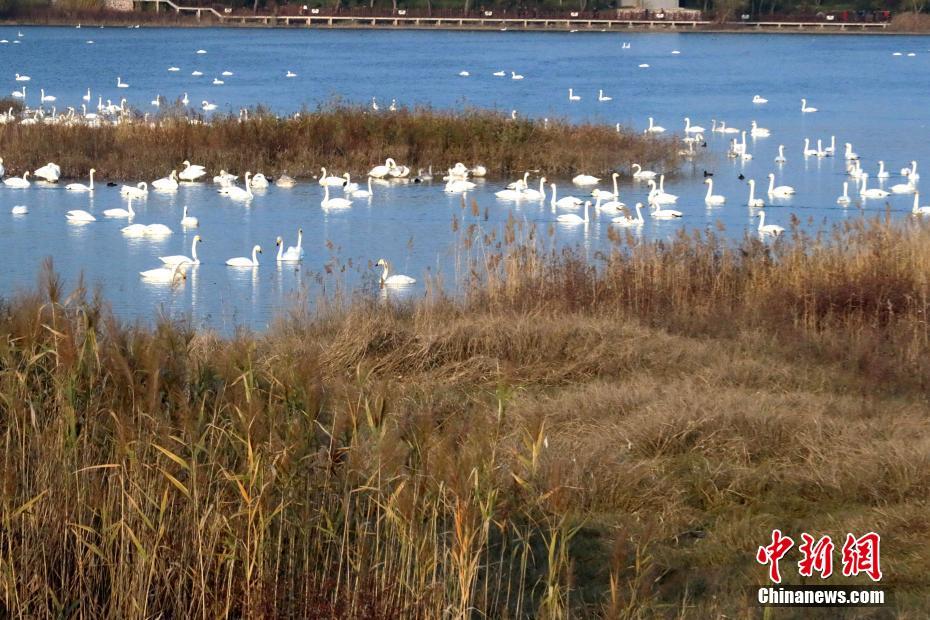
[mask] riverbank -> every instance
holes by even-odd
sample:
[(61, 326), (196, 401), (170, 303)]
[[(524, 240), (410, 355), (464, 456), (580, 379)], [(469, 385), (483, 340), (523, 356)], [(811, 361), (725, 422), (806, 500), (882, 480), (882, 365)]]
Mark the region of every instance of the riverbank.
[(98, 179), (152, 179), (162, 177), (186, 159), (204, 166), (214, 174), (223, 169), (240, 174), (249, 171), (275, 176), (285, 173), (300, 178), (316, 177), (323, 165), (331, 171), (348, 171), (358, 177), (389, 157), (413, 169), (433, 167), (439, 175), (456, 162), (486, 166), (490, 178), (510, 177), (534, 169), (559, 178), (581, 173), (602, 175), (638, 163), (672, 171), (677, 167), (681, 145), (677, 138), (652, 138), (630, 129), (611, 126), (527, 119), (489, 111), (471, 110), (452, 112), (424, 108), (375, 111), (357, 106), (332, 105), (283, 119), (257, 109), (247, 116), (211, 116), (206, 124), (200, 114), (191, 119), (180, 106), (144, 121), (137, 113), (119, 125), (107, 124), (64, 123), (25, 125), (18, 123), (0, 124), (0, 143), (4, 146), (7, 175), (17, 176), (53, 161), (61, 167), (62, 177), (83, 178), (95, 167)]
[[(593, 268), (579, 253), (546, 250), (546, 233), (511, 224), (485, 237), (463, 229), (462, 240), (472, 244), (463, 295), (447, 299), (433, 285), (427, 298), (401, 305), (367, 300), (323, 305), (315, 314), (297, 307), (268, 332), (224, 338), (172, 321), (150, 328), (121, 325), (99, 299), (67, 290), (47, 271), (38, 290), (0, 305), (0, 383), (4, 397), (0, 550), (0, 590), (8, 613), (30, 617), (59, 615), (64, 600), (72, 615), (191, 617), (527, 617), (694, 618), (759, 616), (755, 592), (768, 570), (754, 559), (776, 527), (799, 542), (801, 531), (842, 541), (847, 533), (880, 532), (883, 586), (894, 592), (889, 615), (924, 618), (929, 611), (926, 497), (930, 491), (926, 402), (930, 375), (930, 230), (925, 223), (852, 222), (821, 238), (789, 237), (771, 246), (750, 238), (737, 247), (697, 233), (647, 245), (615, 235), (615, 248)], [(784, 584), (810, 583), (798, 576), (795, 549), (781, 562)], [(836, 571), (823, 585), (869, 584)]]
[(598, 17), (510, 17), (505, 14), (494, 16), (446, 16), (432, 17), (424, 15), (355, 15), (348, 13), (294, 15), (290, 14), (257, 14), (241, 12), (226, 14), (209, 7), (172, 4), (160, 0), (157, 4), (165, 6), (158, 13), (151, 9), (131, 12), (33, 10), (5, 23), (12, 25), (110, 26), (181, 27), (209, 27), (213, 26), (257, 28), (274, 27), (322, 29), (394, 29), (472, 31), (590, 32), (669, 32), (801, 34), (909, 34), (930, 33), (930, 24), (925, 16), (902, 13), (889, 22), (825, 20), (764, 20), (719, 22), (698, 16), (679, 17), (667, 16), (661, 19), (629, 19), (612, 17), (608, 14)]

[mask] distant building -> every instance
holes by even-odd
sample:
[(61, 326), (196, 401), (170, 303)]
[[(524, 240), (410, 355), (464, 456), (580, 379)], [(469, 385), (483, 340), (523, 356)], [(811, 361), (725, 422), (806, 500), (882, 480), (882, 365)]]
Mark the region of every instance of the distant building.
[(675, 10), (680, 8), (679, 0), (636, 0), (633, 4), (635, 8), (643, 10), (644, 9), (652, 11), (657, 10)]

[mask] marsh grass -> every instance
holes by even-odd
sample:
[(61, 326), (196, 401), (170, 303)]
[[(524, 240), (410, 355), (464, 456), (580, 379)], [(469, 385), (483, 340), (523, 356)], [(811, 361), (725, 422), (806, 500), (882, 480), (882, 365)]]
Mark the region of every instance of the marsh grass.
[(152, 327), (124, 325), (79, 284), (68, 294), (48, 265), (36, 293), (12, 298), (0, 310), (0, 383), (3, 453), (0, 469), (0, 599), (6, 614), (19, 617), (333, 617), (378, 618), (758, 617), (752, 586), (764, 580), (753, 554), (775, 527), (843, 536), (847, 532), (880, 531), (887, 585), (895, 589), (894, 614), (922, 618), (928, 611), (927, 497), (930, 493), (927, 310), (930, 228), (917, 222), (861, 221), (812, 238), (797, 231), (773, 245), (749, 238), (737, 245), (700, 232), (653, 244), (616, 234), (614, 248), (590, 261), (576, 251), (554, 249), (549, 232), (512, 220), (500, 229), (483, 230), (474, 222), (460, 225), (463, 296), (449, 297), (433, 282), (422, 300), (398, 304), (362, 300), (284, 315), (269, 332), (224, 337), (165, 320)]
[(365, 108), (332, 103), (313, 111), (304, 111), (296, 118), (279, 118), (259, 108), (242, 121), (238, 115), (211, 117), (209, 124), (193, 122), (173, 106), (152, 120), (98, 127), (60, 124), (0, 125), (0, 152), (8, 153), (6, 164), (12, 175), (53, 161), (61, 166), (63, 177), (84, 177), (93, 166), (101, 178), (130, 179), (159, 178), (185, 160), (197, 162), (215, 174), (221, 169), (242, 173), (263, 171), (267, 175), (287, 174), (305, 178), (318, 175), (320, 167), (361, 175), (390, 156), (416, 170), (432, 165), (439, 173), (460, 160), (470, 166), (482, 162), (492, 177), (539, 170), (552, 176), (572, 176), (580, 171), (601, 175), (637, 162), (671, 170), (676, 167), (679, 147), (673, 138), (649, 138), (628, 130), (617, 131), (613, 126), (511, 118), (491, 111), (448, 112), (422, 108), (375, 113)]

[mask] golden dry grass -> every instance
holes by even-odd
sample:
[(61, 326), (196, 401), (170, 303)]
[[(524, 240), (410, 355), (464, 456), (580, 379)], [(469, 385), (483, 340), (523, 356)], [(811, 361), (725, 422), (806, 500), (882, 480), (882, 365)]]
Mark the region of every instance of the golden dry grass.
[[(552, 252), (536, 231), (512, 222), (468, 254), (466, 295), (451, 298), (434, 289), (424, 300), (399, 305), (360, 301), (285, 315), (270, 332), (223, 337), (165, 321), (151, 328), (121, 325), (79, 289), (67, 297), (54, 277), (46, 275), (38, 293), (10, 300), (0, 312), (0, 383), (3, 449), (0, 507), (0, 600), (7, 615), (89, 617), (608, 617), (760, 617), (753, 591), (764, 575), (753, 554), (774, 528), (842, 535), (849, 531), (880, 531), (887, 585), (895, 590), (893, 616), (917, 618), (928, 614), (927, 498), (930, 493), (927, 297), (930, 230), (922, 224), (875, 221), (850, 225), (820, 239), (795, 235), (771, 246), (749, 239), (737, 246), (698, 234), (656, 245), (617, 241), (613, 252), (591, 265), (574, 252)], [(766, 617), (810, 617), (790, 610)]]
[(422, 108), (375, 113), (365, 108), (335, 104), (300, 113), (299, 118), (280, 118), (257, 109), (243, 122), (237, 115), (212, 117), (209, 124), (195, 123), (172, 108), (151, 121), (94, 127), (83, 125), (0, 125), (0, 153), (8, 153), (5, 163), (9, 175), (19, 175), (52, 161), (60, 165), (64, 177), (83, 178), (93, 166), (101, 179), (158, 179), (185, 160), (199, 163), (215, 174), (224, 169), (238, 173), (263, 171), (267, 175), (286, 173), (299, 177), (319, 175), (321, 165), (333, 171), (363, 175), (390, 156), (415, 170), (433, 165), (438, 174), (460, 160), (470, 166), (482, 163), (493, 177), (540, 169), (553, 176), (572, 176), (582, 170), (590, 174), (603, 174), (635, 162), (673, 170), (680, 150), (676, 139), (647, 137), (625, 129), (619, 133), (613, 126), (511, 118), (507, 115), (477, 110), (455, 113)]

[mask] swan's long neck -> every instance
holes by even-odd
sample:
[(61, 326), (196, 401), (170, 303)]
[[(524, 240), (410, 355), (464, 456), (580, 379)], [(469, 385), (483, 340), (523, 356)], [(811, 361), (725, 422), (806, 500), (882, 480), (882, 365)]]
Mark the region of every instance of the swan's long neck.
[(844, 185), (844, 191), (843, 196), (844, 198), (848, 198), (848, 182), (844, 182), (843, 187)]
[(759, 214), (760, 220), (758, 228), (760, 231), (763, 230), (764, 226), (765, 216), (765, 212), (760, 210)]
[(367, 183), (369, 195), (371, 195), (372, 191), (372, 178), (370, 177), (368, 177), (368, 183)]
[(769, 193), (772, 193), (774, 189), (774, 176), (770, 176), (769, 178), (770, 182), (769, 187)]
[(915, 214), (919, 212), (919, 193), (915, 193), (913, 206), (912, 210)]
[(659, 190), (660, 192), (664, 193), (664, 174), (660, 175)]
[(89, 186), (90, 190), (94, 190), (94, 173), (92, 170), (89, 175)]
[(586, 202), (583, 207), (584, 209), (584, 222), (587, 223), (589, 222), (589, 212), (588, 214), (590, 203)]
[(917, 163), (916, 161), (912, 161), (911, 172), (911, 176), (913, 176), (917, 171)]
[(885, 168), (884, 161), (879, 161), (879, 173), (881, 176), (884, 172)]
[(277, 256), (277, 261), (282, 261), (283, 257), (284, 249), (284, 245), (283, 241), (279, 237)]
[(612, 176), (613, 182), (613, 186), (614, 194), (617, 199), (619, 199), (618, 182), (617, 180), (618, 176), (615, 172)]
[(712, 195), (713, 183), (712, 179), (708, 179), (707, 188), (706, 199), (710, 199), (711, 195)]
[(632, 167), (633, 168), (635, 169), (634, 174), (634, 175), (639, 173), (642, 169), (642, 167), (638, 164), (633, 164)]
[(255, 246), (252, 251), (252, 262), (254, 266), (258, 266), (258, 260), (257, 256), (258, 248), (259, 247)]
[(552, 194), (551, 201), (552, 205), (555, 205), (557, 201), (557, 188), (555, 183), (551, 184)]
[(329, 191), (328, 187), (329, 186), (324, 184), (324, 202), (328, 202), (330, 197), (329, 195)]
[(541, 195), (541, 200), (545, 200), (545, 187), (544, 183), (545, 179), (544, 178), (540, 178), (539, 190)]
[(755, 184), (754, 180), (750, 180), (749, 183), (749, 201), (750, 207), (754, 201), (754, 194)]
[(299, 229), (298, 234), (297, 242), (297, 246), (296, 246), (299, 252), (302, 248), (302, 229)]
[(636, 203), (636, 207), (635, 205), (637, 216), (637, 221), (642, 222), (644, 222), (644, 218), (641, 212), (642, 204), (640, 203)]
[(387, 280), (389, 276), (390, 269), (389, 267), (389, 263), (386, 261), (382, 261), (382, 267), (383, 269), (381, 278), (383, 282)]
[(192, 240), (191, 253), (192, 257), (194, 261), (198, 261), (197, 248), (198, 243), (199, 239), (198, 237), (195, 237), (193, 241)]

